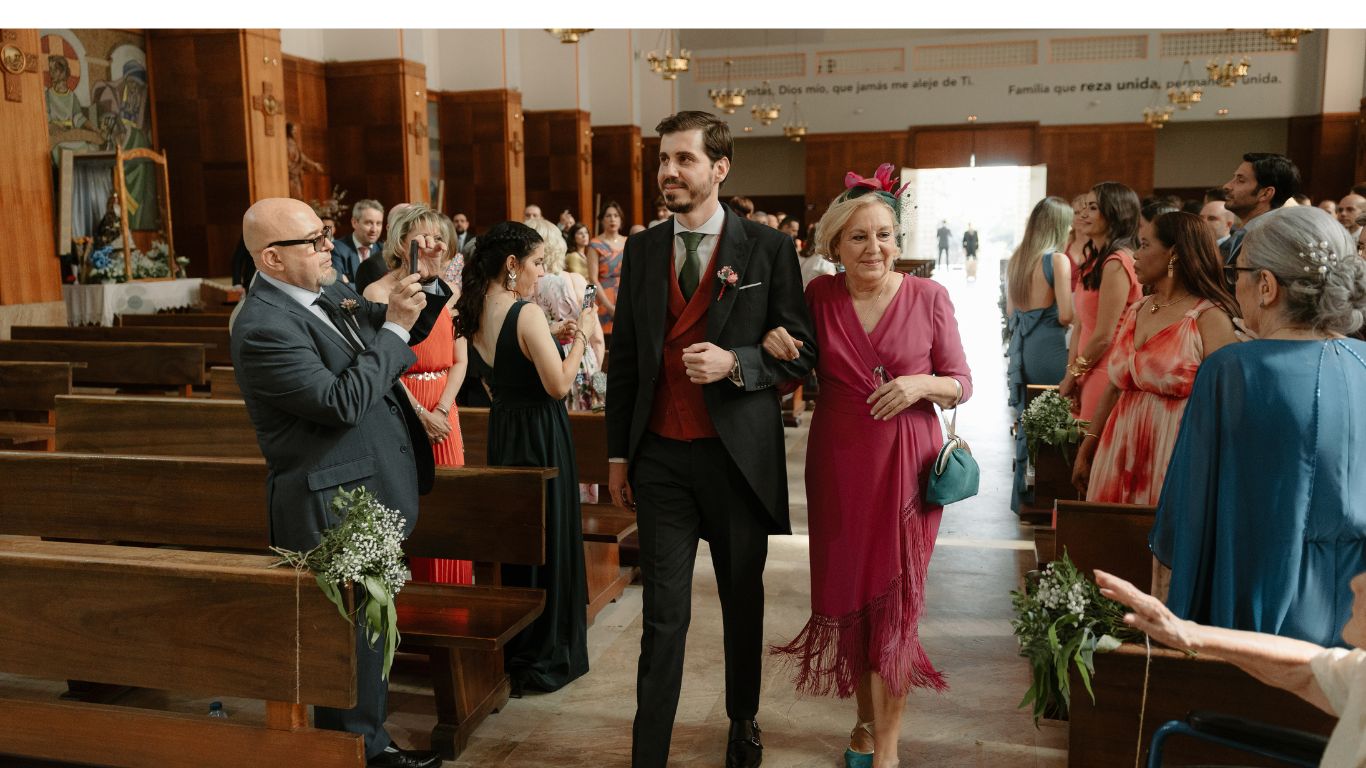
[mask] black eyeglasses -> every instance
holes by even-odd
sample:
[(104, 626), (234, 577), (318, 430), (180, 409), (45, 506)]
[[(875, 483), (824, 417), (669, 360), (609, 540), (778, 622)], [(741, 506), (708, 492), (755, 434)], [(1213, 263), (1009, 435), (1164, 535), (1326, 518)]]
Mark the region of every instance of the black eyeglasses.
[(321, 252), (323, 241), (331, 242), (333, 231), (331, 227), (324, 227), (320, 235), (311, 238), (277, 241), (269, 243), (266, 247), (279, 247), (308, 244), (312, 246), (314, 252)]
[(1226, 280), (1230, 283), (1236, 283), (1239, 272), (1256, 272), (1261, 271), (1261, 268), (1245, 267), (1240, 267), (1232, 264), (1223, 266), (1223, 270)]

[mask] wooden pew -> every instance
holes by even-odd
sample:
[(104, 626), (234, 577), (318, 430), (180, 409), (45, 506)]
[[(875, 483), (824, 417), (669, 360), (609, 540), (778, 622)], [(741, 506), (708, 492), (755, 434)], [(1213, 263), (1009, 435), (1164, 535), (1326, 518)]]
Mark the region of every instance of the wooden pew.
[(115, 321), (116, 326), (125, 327), (194, 327), (227, 328), (230, 314), (223, 312), (199, 312), (195, 313), (122, 314), (117, 315)]
[(0, 362), (0, 412), (14, 412), (14, 416), (41, 416), (41, 420), (0, 420), (0, 444), (6, 441), (13, 445), (26, 445), (43, 442), (45, 450), (55, 450), (55, 396), (71, 393), (73, 364), (45, 362)]
[[(542, 590), (501, 587), (495, 581), (499, 563), (544, 564), (545, 483), (559, 472), (555, 469), (438, 468), (433, 492), (421, 498), (419, 522), (403, 548), (411, 556), (477, 560), (482, 585), (466, 586), (410, 583), (397, 596), (403, 651), (427, 654), (436, 702), (437, 724), (432, 733), (432, 745), (451, 760), (462, 751), (480, 722), (507, 703), (511, 688), (503, 668), (503, 646), (543, 612), (545, 596)], [(265, 463), (260, 459), (184, 458), (0, 451), (0, 476), (15, 478), (0, 499), (0, 534), (259, 552), (269, 548)], [(310, 577), (307, 591), (317, 592)]]
[(73, 395), (56, 397), (57, 427), (57, 451), (125, 454), (156, 456), (262, 458), (255, 433), (242, 401), (99, 395)]
[(1155, 519), (1155, 508), (1150, 506), (1095, 503), (1077, 501), (1057, 500), (1056, 532), (1057, 553), (1067, 552), (1073, 563), (1090, 578), (1093, 569), (1100, 568), (1127, 580), (1145, 590), (1151, 581), (1152, 555), (1148, 546), (1148, 536)]
[[(1035, 526), (1036, 550), (1040, 553), (1039, 562), (1046, 562), (1052, 558), (1044, 558), (1051, 550), (1054, 501), (1061, 499), (1077, 499), (1078, 495), (1071, 482), (1072, 467), (1064, 458), (1057, 447), (1040, 444), (1035, 465), (1034, 499), (1032, 503), (1021, 502), (1019, 513), (1021, 521)], [(1027, 385), (1023, 408), (1027, 407), (1038, 396), (1058, 388), (1054, 385)], [(1069, 455), (1075, 459), (1077, 446), (1070, 446)]]
[[(1159, 646), (1152, 649), (1151, 669), (1147, 671), (1147, 699), (1142, 721), (1141, 751), (1145, 762), (1153, 732), (1166, 721), (1183, 718), (1192, 710), (1210, 710), (1325, 735), (1329, 734), (1337, 720), (1287, 691), (1267, 686), (1219, 658), (1205, 654), (1195, 657)], [(1112, 653), (1095, 654), (1094, 706), (1073, 666), (1070, 685), (1072, 693), (1068, 741), (1068, 765), (1072, 768), (1134, 765), (1139, 739), (1139, 715), (1144, 693), (1146, 650), (1142, 644), (1126, 644)], [(1191, 739), (1171, 738), (1164, 753), (1164, 765), (1203, 765), (1228, 763), (1262, 766), (1282, 765)]]
[(215, 399), (223, 399), (242, 400), (242, 394), (235, 378), (234, 368), (225, 366), (212, 366), (210, 370), (210, 398)]
[(0, 623), (0, 672), (57, 681), (74, 679), (208, 696), (266, 699), (266, 724), (213, 720), (202, 715), (56, 700), (0, 686), (0, 748), (5, 755), (113, 766), (211, 766), (276, 765), (361, 768), (365, 762), (362, 736), (307, 727), (307, 704), (349, 708), (356, 700), (354, 630), (308, 578), (301, 590), (293, 570), (268, 568), (274, 557), (173, 551), (14, 539), (0, 541), (0, 588), (6, 596), (7, 619)]
[[(634, 569), (621, 567), (621, 544), (637, 529), (634, 512), (617, 508), (605, 499), (596, 504), (582, 503), (583, 534), (589, 598), (588, 617), (590, 624), (604, 607), (622, 595), (634, 576)], [(570, 412), (569, 417), (580, 482), (605, 485), (608, 481), (608, 463), (605, 413)], [(488, 408), (461, 408), (459, 416), (467, 466), (483, 466), (487, 464)]]
[(38, 361), (80, 363), (72, 370), (73, 382), (77, 386), (177, 388), (187, 397), (195, 386), (207, 384), (205, 346), (198, 344), (132, 342), (9, 340), (0, 342), (0, 361)]
[(11, 338), (17, 340), (39, 340), (189, 343), (205, 345), (206, 362), (210, 365), (231, 365), (230, 336), (227, 327), (114, 327), (92, 326), (69, 327), (65, 326), (14, 326), (11, 330)]

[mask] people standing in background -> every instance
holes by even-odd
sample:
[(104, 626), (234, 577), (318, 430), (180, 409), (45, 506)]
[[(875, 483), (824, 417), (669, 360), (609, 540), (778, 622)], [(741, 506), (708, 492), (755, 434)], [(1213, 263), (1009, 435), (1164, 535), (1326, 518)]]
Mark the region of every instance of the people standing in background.
[(947, 224), (947, 220), (942, 220), (940, 226), (937, 230), (937, 250), (936, 265), (937, 267), (941, 259), (946, 270), (950, 265), (950, 254), (949, 250), (952, 234)]
[(623, 216), (621, 207), (616, 202), (607, 202), (601, 211), (598, 222), (599, 234), (589, 242), (588, 261), (589, 280), (598, 286), (597, 296), (600, 320), (604, 334), (612, 334), (622, 257), (627, 238), (621, 231)]
[(571, 227), (566, 236), (567, 246), (565, 264), (565, 270), (583, 277), (586, 281), (591, 282), (591, 274), (589, 268), (589, 247), (591, 240), (591, 234), (585, 225), (578, 223)]
[(969, 222), (966, 230), (962, 239), (962, 245), (965, 255), (965, 262), (969, 259), (975, 259), (979, 248), (979, 236), (972, 223)]
[(361, 199), (352, 206), (351, 217), (352, 235), (334, 240), (334, 249), (332, 253), (333, 267), (339, 278), (355, 286), (360, 264), (373, 255), (378, 255), (382, 249), (381, 236), (384, 224), (384, 211), (379, 201), (372, 199)]
[(1226, 208), (1242, 221), (1242, 226), (1232, 231), (1226, 248), (1222, 250), (1227, 265), (1235, 261), (1247, 226), (1257, 217), (1279, 208), (1300, 189), (1301, 182), (1299, 170), (1286, 156), (1270, 153), (1245, 153), (1232, 178), (1223, 187)]

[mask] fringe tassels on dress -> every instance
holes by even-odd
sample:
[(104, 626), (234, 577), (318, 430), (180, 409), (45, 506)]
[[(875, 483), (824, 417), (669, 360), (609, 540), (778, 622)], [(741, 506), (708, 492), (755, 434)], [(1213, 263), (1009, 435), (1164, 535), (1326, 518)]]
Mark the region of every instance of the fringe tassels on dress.
[(772, 647), (770, 652), (788, 656), (797, 667), (794, 680), (798, 692), (807, 695), (850, 697), (864, 674), (871, 671), (879, 674), (892, 694), (899, 697), (909, 693), (911, 688), (931, 688), (942, 693), (948, 686), (943, 674), (934, 669), (920, 642), (918, 626), (924, 607), (924, 584), (931, 548), (917, 494), (904, 505), (900, 515), (903, 561), (901, 573), (892, 580), (884, 592), (858, 611), (837, 618), (814, 613), (799, 635), (789, 645)]

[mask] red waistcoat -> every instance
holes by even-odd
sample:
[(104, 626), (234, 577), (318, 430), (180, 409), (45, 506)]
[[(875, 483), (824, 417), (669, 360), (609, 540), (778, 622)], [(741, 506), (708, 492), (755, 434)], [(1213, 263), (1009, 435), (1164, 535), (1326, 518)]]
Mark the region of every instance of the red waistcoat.
[(715, 276), (723, 231), (707, 265), (700, 276), (699, 283), (691, 299), (685, 302), (673, 264), (673, 248), (670, 249), (668, 306), (660, 375), (657, 381), (648, 429), (665, 438), (683, 441), (718, 437), (704, 400), (702, 386), (689, 381), (682, 360), (683, 350), (690, 345), (706, 341), (706, 314), (714, 298)]

